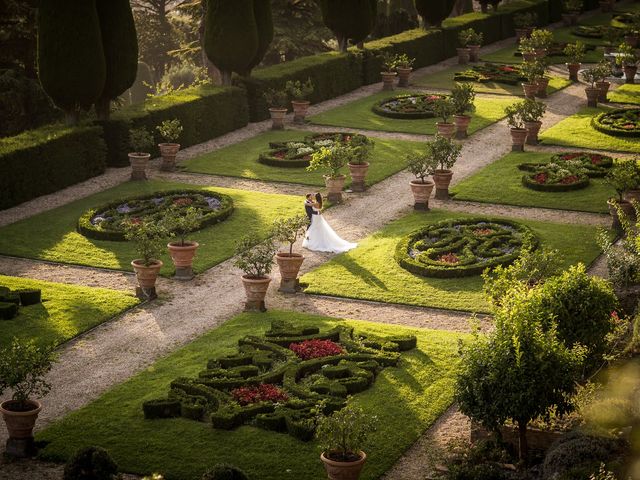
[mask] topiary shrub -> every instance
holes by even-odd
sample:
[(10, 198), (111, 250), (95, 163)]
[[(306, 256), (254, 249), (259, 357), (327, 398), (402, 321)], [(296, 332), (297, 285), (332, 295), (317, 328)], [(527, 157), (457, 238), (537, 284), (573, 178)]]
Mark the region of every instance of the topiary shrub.
[(10, 320), (16, 317), (18, 312), (18, 305), (12, 302), (6, 302), (0, 301), (0, 320)]
[(202, 480), (249, 480), (249, 477), (242, 470), (237, 467), (227, 464), (216, 464), (212, 469), (208, 471), (202, 476)]
[(79, 450), (70, 458), (65, 466), (63, 480), (114, 480), (118, 472), (118, 466), (112, 459), (106, 450), (100, 447), (90, 446)]
[(445, 95), (431, 94), (410, 94), (408, 95), (401, 95), (385, 99), (375, 104), (372, 108), (373, 112), (384, 117), (402, 119), (419, 119), (432, 118), (436, 116), (434, 109), (435, 102), (440, 99), (449, 98)]
[(24, 306), (28, 306), (37, 304), (41, 302), (41, 289), (24, 289), (16, 291), (19, 296), (21, 305)]

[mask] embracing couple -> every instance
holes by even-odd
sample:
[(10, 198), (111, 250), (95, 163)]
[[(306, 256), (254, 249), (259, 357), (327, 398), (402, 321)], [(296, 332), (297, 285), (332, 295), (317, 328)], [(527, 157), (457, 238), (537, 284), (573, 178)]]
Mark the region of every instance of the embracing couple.
[(304, 205), (305, 211), (309, 218), (310, 224), (305, 236), (302, 246), (308, 250), (324, 252), (341, 253), (355, 248), (358, 244), (348, 242), (339, 237), (327, 222), (321, 214), (323, 203), (323, 199), (320, 193), (313, 194), (309, 193), (306, 197)]

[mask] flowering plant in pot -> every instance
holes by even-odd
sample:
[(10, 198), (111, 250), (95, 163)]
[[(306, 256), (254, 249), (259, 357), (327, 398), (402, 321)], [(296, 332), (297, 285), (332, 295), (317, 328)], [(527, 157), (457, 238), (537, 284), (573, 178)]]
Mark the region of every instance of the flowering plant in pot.
[(537, 58), (534, 43), (531, 37), (525, 37), (521, 39), (519, 44), (518, 49), (521, 54), (524, 61), (527, 62), (532, 62)]
[(595, 85), (597, 77), (597, 72), (595, 68), (589, 68), (582, 71), (582, 77), (588, 85), (585, 89), (587, 100), (587, 107), (597, 107), (598, 99), (600, 95), (600, 91)]
[(276, 261), (279, 267), (281, 277), (281, 281), (279, 290), (288, 293), (294, 293), (299, 290), (298, 274), (305, 257), (298, 253), (293, 253), (293, 246), (300, 236), (304, 235), (306, 230), (309, 225), (309, 221), (306, 215), (296, 215), (298, 216), (277, 219), (274, 223), (273, 228), (273, 233), (275, 240), (288, 244), (288, 252), (277, 251), (276, 256)]
[(284, 129), (284, 119), (287, 112), (288, 96), (286, 91), (277, 89), (270, 89), (265, 91), (263, 95), (268, 107), (272, 121), (272, 130), (280, 130)]
[(516, 41), (519, 42), (524, 38), (528, 37), (532, 31), (537, 22), (537, 14), (533, 12), (527, 12), (523, 13), (517, 13), (513, 15), (513, 21), (515, 29), (516, 35)]
[(39, 347), (32, 341), (23, 342), (14, 337), (11, 344), (0, 351), (0, 395), (7, 390), (11, 390), (12, 394), (11, 398), (0, 404), (0, 411), (6, 424), (9, 436), (7, 444), (7, 453), (14, 456), (22, 457), (29, 456), (35, 452), (32, 433), (38, 415), (43, 406), (34, 398), (41, 398), (49, 392), (50, 386), (45, 377), (51, 369), (54, 358), (53, 347)]
[(147, 178), (146, 171), (150, 156), (149, 150), (153, 147), (154, 141), (153, 136), (149, 130), (143, 127), (130, 129), (129, 136), (129, 143), (132, 150), (128, 155), (132, 169), (131, 174), (131, 180), (146, 180)]
[(563, 23), (567, 26), (573, 25), (577, 25), (578, 18), (582, 10), (583, 6), (583, 0), (565, 0), (563, 3), (563, 8), (564, 12), (562, 14)]
[(595, 68), (595, 74), (596, 80), (595, 85), (599, 91), (598, 102), (603, 103), (609, 102), (607, 96), (611, 83), (607, 79), (612, 75), (612, 71), (611, 64), (606, 60), (601, 60)]
[(527, 83), (522, 83), (523, 90), (526, 98), (530, 99), (534, 99), (539, 89), (538, 81), (544, 74), (544, 67), (541, 61), (533, 60), (531, 61), (524, 61), (520, 67), (520, 71), (523, 77), (527, 78)]
[(455, 124), (450, 122), (450, 118), (455, 112), (455, 107), (451, 97), (443, 97), (435, 100), (433, 104), (433, 110), (436, 115), (442, 119), (442, 121), (436, 123), (437, 131), (438, 134), (447, 138), (452, 138), (456, 130)]
[(567, 56), (569, 61), (566, 63), (569, 73), (569, 79), (575, 82), (578, 81), (578, 72), (580, 68), (586, 52), (585, 44), (577, 40), (575, 43), (570, 43), (565, 47), (563, 52), (565, 56)]
[(454, 119), (456, 127), (456, 139), (463, 139), (467, 137), (467, 132), (471, 117), (468, 113), (475, 111), (475, 107), (474, 103), (475, 97), (475, 89), (471, 83), (456, 83), (451, 92), (451, 99), (454, 109)]
[(467, 29), (459, 32), (458, 37), (458, 41), (460, 46), (457, 48), (458, 60), (458, 64), (463, 65), (467, 64), (470, 59), (470, 54), (471, 50), (469, 46), (470, 41), (471, 37), (474, 33), (473, 29)]
[(395, 60), (395, 64), (396, 70), (398, 74), (398, 87), (405, 87), (409, 86), (409, 82), (410, 76), (415, 59), (403, 53), (396, 56)]
[(548, 52), (553, 43), (554, 36), (552, 32), (546, 29), (534, 29), (531, 34), (529, 40), (534, 49), (537, 58), (541, 58), (547, 55)]
[(303, 123), (305, 119), (310, 104), (309, 97), (313, 94), (315, 87), (311, 79), (309, 77), (306, 82), (303, 83), (298, 80), (294, 81), (287, 81), (285, 87), (286, 90), (291, 99), (291, 102), (294, 113), (294, 123)]
[(354, 147), (337, 143), (329, 147), (322, 147), (312, 154), (307, 171), (314, 171), (320, 169), (327, 171), (324, 176), (326, 185), (328, 190), (328, 198), (330, 202), (337, 203), (342, 202), (342, 192), (345, 181), (345, 175), (340, 172), (355, 156)]
[(433, 175), (438, 166), (438, 162), (432, 156), (427, 153), (409, 155), (406, 158), (407, 168), (417, 179), (410, 182), (411, 189), (414, 197), (414, 210), (429, 210), (429, 200), (435, 184), (427, 179), (428, 175)]
[(366, 455), (362, 449), (370, 433), (375, 431), (377, 418), (366, 414), (361, 408), (350, 403), (344, 408), (334, 412), (329, 416), (319, 416), (316, 432), (316, 436), (322, 449), (321, 459), (330, 480), (358, 480), (366, 459)]
[(467, 37), (467, 46), (470, 50), (469, 57), (470, 62), (474, 63), (479, 62), (479, 51), (481, 47), (483, 42), (484, 36), (482, 32), (477, 32), (472, 28), (470, 28)]
[(361, 192), (365, 191), (366, 187), (365, 181), (367, 172), (370, 165), (368, 161), (374, 146), (374, 142), (365, 137), (352, 138), (348, 145), (352, 150), (352, 155), (348, 162), (348, 166), (352, 180), (351, 185), (351, 190), (355, 192)]
[(452, 168), (461, 154), (462, 146), (458, 143), (454, 142), (448, 138), (436, 134), (434, 140), (426, 142), (426, 148), (427, 154), (433, 159), (436, 164), (436, 168), (433, 173), (436, 191), (435, 198), (441, 200), (446, 200), (450, 197), (448, 189), (453, 175)]
[(136, 274), (138, 283), (137, 294), (139, 298), (152, 300), (157, 297), (155, 286), (159, 272), (164, 263), (158, 258), (163, 249), (166, 239), (169, 235), (163, 222), (141, 221), (133, 217), (124, 225), (125, 239), (133, 242), (136, 250), (140, 258), (133, 260), (131, 264)]
[(253, 235), (249, 235), (242, 238), (238, 243), (236, 247), (236, 257), (233, 264), (244, 272), (242, 279), (246, 294), (245, 311), (266, 311), (264, 300), (271, 280), (270, 274), (273, 266), (273, 259), (278, 247), (271, 238), (261, 242), (257, 236)]
[(393, 90), (393, 82), (396, 75), (396, 56), (390, 53), (384, 52), (381, 57), (382, 63), (382, 70), (381, 75), (383, 83), (382, 91), (388, 91)]
[(169, 120), (164, 120), (160, 125), (156, 126), (156, 129), (164, 141), (158, 145), (162, 158), (162, 163), (160, 169), (166, 171), (173, 171), (175, 168), (175, 162), (176, 156), (180, 148), (180, 144), (177, 142), (183, 130), (180, 120), (176, 118)]
[(530, 145), (538, 145), (538, 134), (542, 124), (541, 119), (545, 114), (547, 106), (543, 103), (535, 100), (525, 99), (522, 107), (521, 114), (522, 120), (527, 131), (526, 143)]
[(199, 243), (195, 241), (190, 241), (186, 239), (187, 234), (199, 228), (200, 224), (200, 215), (196, 209), (192, 207), (182, 210), (174, 206), (168, 210), (164, 221), (168, 232), (172, 232), (172, 236), (176, 236), (178, 241), (169, 242), (167, 246), (176, 270), (175, 278), (179, 280), (191, 280), (194, 276), (192, 266), (193, 262)]
[(507, 116), (507, 122), (509, 126), (512, 140), (512, 151), (516, 152), (520, 152), (524, 151), (524, 146), (527, 135), (527, 130), (526, 130), (523, 117), (524, 101), (517, 102), (506, 107), (504, 111)]
[(616, 63), (623, 68), (625, 76), (625, 82), (628, 84), (634, 84), (637, 71), (638, 58), (633, 47), (627, 43), (623, 43), (618, 46), (616, 59)]
[(620, 231), (622, 226), (617, 212), (618, 207), (624, 212), (625, 216), (631, 218), (634, 214), (633, 204), (629, 200), (625, 198), (625, 194), (636, 189), (640, 188), (640, 168), (635, 160), (616, 162), (606, 175), (605, 180), (617, 193), (617, 198), (610, 198), (608, 201), (609, 211), (613, 221), (613, 228)]

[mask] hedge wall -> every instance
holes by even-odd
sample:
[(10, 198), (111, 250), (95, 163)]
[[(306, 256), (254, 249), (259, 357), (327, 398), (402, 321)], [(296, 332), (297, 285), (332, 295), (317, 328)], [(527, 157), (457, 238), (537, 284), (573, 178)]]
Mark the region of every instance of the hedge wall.
[(16, 136), (0, 139), (0, 209), (8, 208), (39, 196), (55, 192), (66, 187), (98, 175), (105, 171), (106, 163), (106, 150), (101, 127), (84, 125), (71, 128), (55, 125), (28, 131)]

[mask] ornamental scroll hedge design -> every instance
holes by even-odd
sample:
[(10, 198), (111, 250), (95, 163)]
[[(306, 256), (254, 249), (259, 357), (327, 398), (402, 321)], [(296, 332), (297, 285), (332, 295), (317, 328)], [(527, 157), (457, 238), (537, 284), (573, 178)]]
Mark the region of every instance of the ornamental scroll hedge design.
[(483, 64), (485, 65), (476, 65), (471, 68), (454, 74), (454, 82), (461, 82), (468, 81), (482, 83), (492, 82), (515, 86), (527, 80), (521, 73), (519, 67), (515, 65)]
[(89, 238), (100, 240), (119, 241), (125, 241), (124, 226), (127, 222), (140, 223), (147, 221), (158, 222), (164, 219), (169, 208), (175, 208), (179, 211), (194, 207), (200, 216), (200, 221), (196, 231), (227, 219), (233, 211), (233, 201), (231, 197), (219, 193), (206, 190), (177, 190), (160, 192), (116, 201), (89, 210), (80, 217), (77, 228), (79, 233)]
[(519, 256), (523, 248), (535, 248), (538, 242), (532, 231), (524, 225), (501, 219), (470, 218), (457, 220), (446, 220), (428, 225), (404, 237), (397, 245), (395, 255), (396, 260), (401, 267), (415, 274), (426, 277), (451, 278), (479, 275), (487, 268), (510, 264)]
[(142, 409), (146, 419), (182, 417), (198, 421), (210, 421), (214, 428), (230, 430), (246, 423), (266, 430), (285, 432), (303, 441), (311, 440), (315, 434), (317, 412), (328, 414), (341, 409), (346, 405), (346, 397), (367, 390), (374, 382), (377, 374), (385, 367), (397, 367), (403, 351), (414, 349), (417, 341), (415, 336), (379, 337), (357, 334), (345, 327), (338, 327), (322, 332), (316, 327), (299, 327), (284, 321), (275, 321), (263, 337), (248, 336), (238, 340), (238, 353), (209, 360), (205, 369), (195, 378), (179, 378), (172, 381), (167, 398), (143, 402)]
[(0, 286), (0, 320), (10, 320), (18, 316), (20, 307), (25, 307), (41, 303), (41, 289), (24, 289), (13, 291), (8, 288), (9, 287)]
[(419, 119), (434, 118), (436, 115), (434, 111), (434, 105), (437, 100), (448, 97), (446, 95), (432, 94), (405, 94), (388, 98), (376, 103), (372, 108), (373, 112), (384, 117), (399, 119)]
[(593, 118), (591, 122), (593, 127), (597, 130), (603, 133), (614, 136), (623, 137), (640, 137), (640, 108), (621, 108), (601, 113)]

